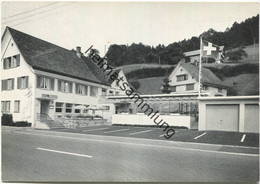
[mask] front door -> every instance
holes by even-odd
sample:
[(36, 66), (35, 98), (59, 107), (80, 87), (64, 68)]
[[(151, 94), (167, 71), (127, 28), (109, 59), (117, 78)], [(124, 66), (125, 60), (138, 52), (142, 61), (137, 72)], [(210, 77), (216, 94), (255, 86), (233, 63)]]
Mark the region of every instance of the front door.
[(41, 114), (48, 114), (49, 110), (49, 101), (45, 100), (41, 100), (40, 113)]

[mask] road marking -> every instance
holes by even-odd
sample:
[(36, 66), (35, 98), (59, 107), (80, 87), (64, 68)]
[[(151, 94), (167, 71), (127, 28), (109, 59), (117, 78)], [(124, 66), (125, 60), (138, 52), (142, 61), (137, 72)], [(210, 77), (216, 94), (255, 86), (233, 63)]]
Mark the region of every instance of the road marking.
[(98, 128), (96, 129), (85, 130), (82, 132), (87, 132), (99, 130), (105, 130), (110, 128)]
[(166, 134), (163, 134), (158, 137), (162, 137)]
[[(109, 140), (99, 139), (88, 138), (86, 139), (85, 137), (88, 137), (103, 138), (108, 136), (100, 135), (94, 135), (88, 134), (84, 135), (84, 137), (85, 138), (73, 137), (60, 135), (56, 135), (44, 134), (42, 133), (46, 133), (46, 131), (36, 130), (36, 131), (41, 133), (42, 134), (28, 132), (14, 131), (12, 132), (14, 133), (24, 135), (44, 136), (46, 137), (50, 136), (50, 137), (70, 139), (82, 141), (92, 141), (109, 142), (113, 142)], [(217, 144), (203, 143), (193, 142), (175, 141), (166, 141), (171, 144), (175, 144), (179, 145), (180, 143), (182, 144), (201, 145), (215, 147), (222, 147), (222, 146), (234, 148), (243, 148), (248, 149), (259, 150), (259, 147), (251, 146), (230, 145)], [(115, 136), (112, 135), (108, 137), (115, 138), (120, 138), (121, 140), (125, 139), (128, 140), (132, 140), (137, 141), (141, 139), (141, 140), (145, 140), (150, 141), (161, 143), (165, 143), (165, 141), (164, 140), (160, 140), (144, 138), (127, 137)], [(64, 134), (66, 133), (68, 135), (76, 135), (75, 133), (67, 132), (62, 132)], [(57, 133), (61, 133), (61, 132), (57, 132)], [(54, 132), (53, 130), (52, 134)], [(257, 155), (259, 154), (254, 154)]]
[[(157, 145), (138, 143), (124, 142), (109, 140), (105, 140), (99, 139), (101, 140), (91, 138), (85, 139), (87, 138), (80, 138), (63, 136), (55, 135), (38, 134), (28, 133), (22, 132), (24, 133), (18, 132), (20, 133), (16, 132), (14, 133), (29, 135), (43, 136), (50, 137), (63, 138), (85, 141), (91, 141), (103, 143), (105, 142), (110, 143), (124, 144), (131, 145), (140, 146), (153, 147), (157, 147), (169, 149), (173, 149), (189, 151), (196, 151), (201, 152), (214, 153), (231, 155), (242, 156), (259, 157), (259, 154), (255, 153), (245, 153), (227, 152), (223, 151), (207, 150), (192, 148), (188, 148), (175, 146), (171, 146), (167, 145), (168, 146), (162, 145)], [(258, 147), (257, 149), (259, 149)]]
[(195, 139), (197, 139), (207, 134), (205, 131), (204, 133), (194, 138)]
[(242, 138), (241, 138), (240, 142), (244, 142), (246, 135), (247, 134), (243, 134)]
[(115, 130), (103, 132), (106, 133), (111, 133), (115, 132), (126, 131), (130, 129), (118, 129), (120, 130)]
[(134, 135), (148, 132), (151, 132), (153, 130), (145, 130), (143, 131), (135, 132), (128, 134), (130, 135)]
[(94, 157), (89, 155), (76, 153), (61, 151), (48, 149), (39, 147), (36, 149), (50, 152), (52, 152), (64, 154), (70, 155), (84, 157), (91, 158)]

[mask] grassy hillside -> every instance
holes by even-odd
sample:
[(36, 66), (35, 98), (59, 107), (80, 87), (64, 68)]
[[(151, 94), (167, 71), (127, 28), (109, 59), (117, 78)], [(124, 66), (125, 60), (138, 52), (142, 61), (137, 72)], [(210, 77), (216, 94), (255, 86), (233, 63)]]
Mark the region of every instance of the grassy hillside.
[(123, 69), (124, 73), (127, 74), (129, 73), (137, 70), (151, 68), (151, 69), (158, 68), (169, 68), (173, 66), (174, 65), (168, 65), (152, 64), (132, 64), (130, 65), (126, 65), (118, 67), (117, 68)]
[[(242, 63), (240, 62), (245, 63), (258, 63), (259, 61), (259, 44), (254, 44), (256, 45), (250, 45), (242, 47), (245, 52), (246, 52), (247, 56), (248, 57), (243, 57), (242, 59), (237, 62)], [(227, 50), (226, 52), (238, 50), (240, 48), (235, 48), (233, 49)]]
[[(230, 87), (228, 94), (229, 96), (238, 95), (259, 95), (259, 63), (250, 63), (248, 64), (218, 64), (204, 65), (208, 68), (220, 78), (223, 82), (223, 84)], [(168, 75), (167, 71), (164, 73), (158, 72), (159, 75), (156, 77), (151, 77), (151, 74), (146, 74), (147, 77), (139, 78), (132, 76), (134, 78), (128, 78), (130, 83), (135, 84), (136, 90), (142, 94), (158, 94), (162, 93), (161, 91), (161, 87), (163, 83), (163, 79), (165, 79)], [(133, 73), (134, 71), (138, 73), (141, 69), (137, 70), (132, 70), (129, 74)], [(159, 70), (161, 69), (155, 68), (149, 68), (152, 72), (155, 69)]]

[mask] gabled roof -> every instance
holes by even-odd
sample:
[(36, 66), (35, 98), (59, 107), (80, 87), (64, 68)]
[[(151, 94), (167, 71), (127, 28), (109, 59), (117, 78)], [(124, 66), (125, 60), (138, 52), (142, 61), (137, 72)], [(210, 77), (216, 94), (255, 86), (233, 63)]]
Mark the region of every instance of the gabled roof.
[[(96, 83), (104, 84), (109, 85), (108, 83), (99, 76), (97, 74), (98, 67), (90, 64), (85, 64), (83, 57), (79, 58), (74, 51), (66, 49), (51, 43), (19, 31), (8, 27), (6, 29), (10, 32), (10, 33), (22, 55), (27, 63), (35, 69), (49, 72), (67, 76)], [(92, 62), (86, 59), (84, 60), (93, 64)]]
[[(227, 88), (227, 86), (223, 84), (223, 81), (222, 81), (210, 70), (204, 67), (202, 67), (201, 72), (202, 74), (201, 79), (201, 83), (205, 84), (206, 85), (220, 87)], [(199, 81), (199, 67), (194, 64), (188, 63), (186, 63), (182, 61), (178, 64), (187, 70), (190, 74), (191, 75), (193, 76), (196, 81)], [(177, 68), (176, 66), (175, 70)]]

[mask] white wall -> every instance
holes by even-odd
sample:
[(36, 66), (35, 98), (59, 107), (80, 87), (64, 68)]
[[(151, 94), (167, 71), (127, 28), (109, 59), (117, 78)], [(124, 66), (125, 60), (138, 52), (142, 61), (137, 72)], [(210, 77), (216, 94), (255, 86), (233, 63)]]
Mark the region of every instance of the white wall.
[[(215, 106), (221, 108), (221, 105), (237, 105), (239, 106), (238, 119), (238, 126), (239, 132), (248, 132), (249, 130), (245, 127), (250, 127), (250, 128), (250, 132), (253, 132), (258, 133), (259, 131), (259, 120), (254, 117), (258, 117), (259, 111), (259, 97), (257, 96), (236, 96), (232, 97), (201, 97), (199, 100), (199, 130), (207, 130), (207, 124), (211, 123), (211, 121), (207, 121), (207, 105), (217, 105)], [(254, 120), (252, 125), (251, 123), (253, 122), (248, 120), (248, 115), (245, 107), (249, 105), (253, 105), (254, 104), (255, 105), (250, 108), (256, 108), (257, 106), (257, 109), (253, 111), (250, 111), (250, 115)], [(219, 116), (215, 118), (218, 118), (220, 117), (225, 118), (225, 117), (234, 119), (238, 117), (228, 117), (232, 115), (228, 111), (224, 111), (222, 115), (217, 115)], [(253, 129), (252, 126), (256, 126)], [(217, 129), (215, 130), (219, 130), (221, 129)]]
[[(169, 83), (170, 86), (182, 85), (186, 84), (184, 85), (194, 83), (198, 82), (189, 74), (189, 73), (186, 69), (179, 65), (178, 65), (176, 69), (173, 71), (169, 77), (170, 82)], [(188, 79), (184, 81), (177, 81), (177, 77), (178, 75), (182, 75), (184, 74), (188, 75)], [(197, 88), (195, 85), (195, 90), (197, 90)]]
[[(112, 124), (117, 124), (136, 125), (156, 125), (153, 120), (145, 114), (114, 114), (112, 117)], [(184, 115), (160, 115), (158, 119), (157, 120), (159, 123), (161, 119), (162, 119), (170, 125), (168, 126), (183, 126), (189, 128), (191, 127), (191, 120), (190, 116)]]
[[(1, 52), (2, 50), (2, 56), (0, 70), (0, 80), (1, 78), (0, 86), (2, 86), (2, 80), (10, 78), (14, 78), (14, 90), (2, 91), (1, 92), (0, 96), (1, 101), (11, 101), (10, 109), (10, 113), (14, 115), (13, 116), (14, 121), (24, 121), (28, 120), (30, 122), (34, 122), (34, 112), (33, 114), (34, 109), (32, 108), (34, 105), (34, 101), (32, 100), (35, 94), (34, 95), (35, 82), (34, 84), (35, 78), (35, 76), (31, 67), (25, 62), (24, 58), (20, 54), (20, 66), (15, 68), (7, 69), (3, 70), (3, 59), (7, 57), (12, 56), (19, 54), (21, 53), (12, 38), (9, 32), (7, 31), (3, 39)], [(29, 88), (27, 89), (17, 89), (17, 78), (23, 76), (29, 76)], [(20, 103), (20, 112), (18, 113), (14, 113), (14, 101), (19, 99)]]
[[(169, 78), (170, 82), (169, 83), (170, 86), (176, 86), (176, 92), (171, 92), (172, 94), (177, 93), (191, 93), (198, 92), (199, 87), (199, 83), (192, 77), (188, 71), (179, 64), (178, 64), (176, 68), (170, 75)], [(207, 90), (203, 90), (202, 92), (205, 92), (209, 94), (209, 96), (214, 96), (218, 94), (219, 95), (226, 96), (227, 94), (227, 89), (222, 89), (222, 92), (218, 92), (218, 87), (208, 86)], [(177, 76), (180, 75), (184, 75), (185, 73), (188, 77), (188, 79), (183, 81), (177, 81)], [(194, 89), (192, 90), (186, 90), (186, 85), (188, 84), (194, 84)]]

